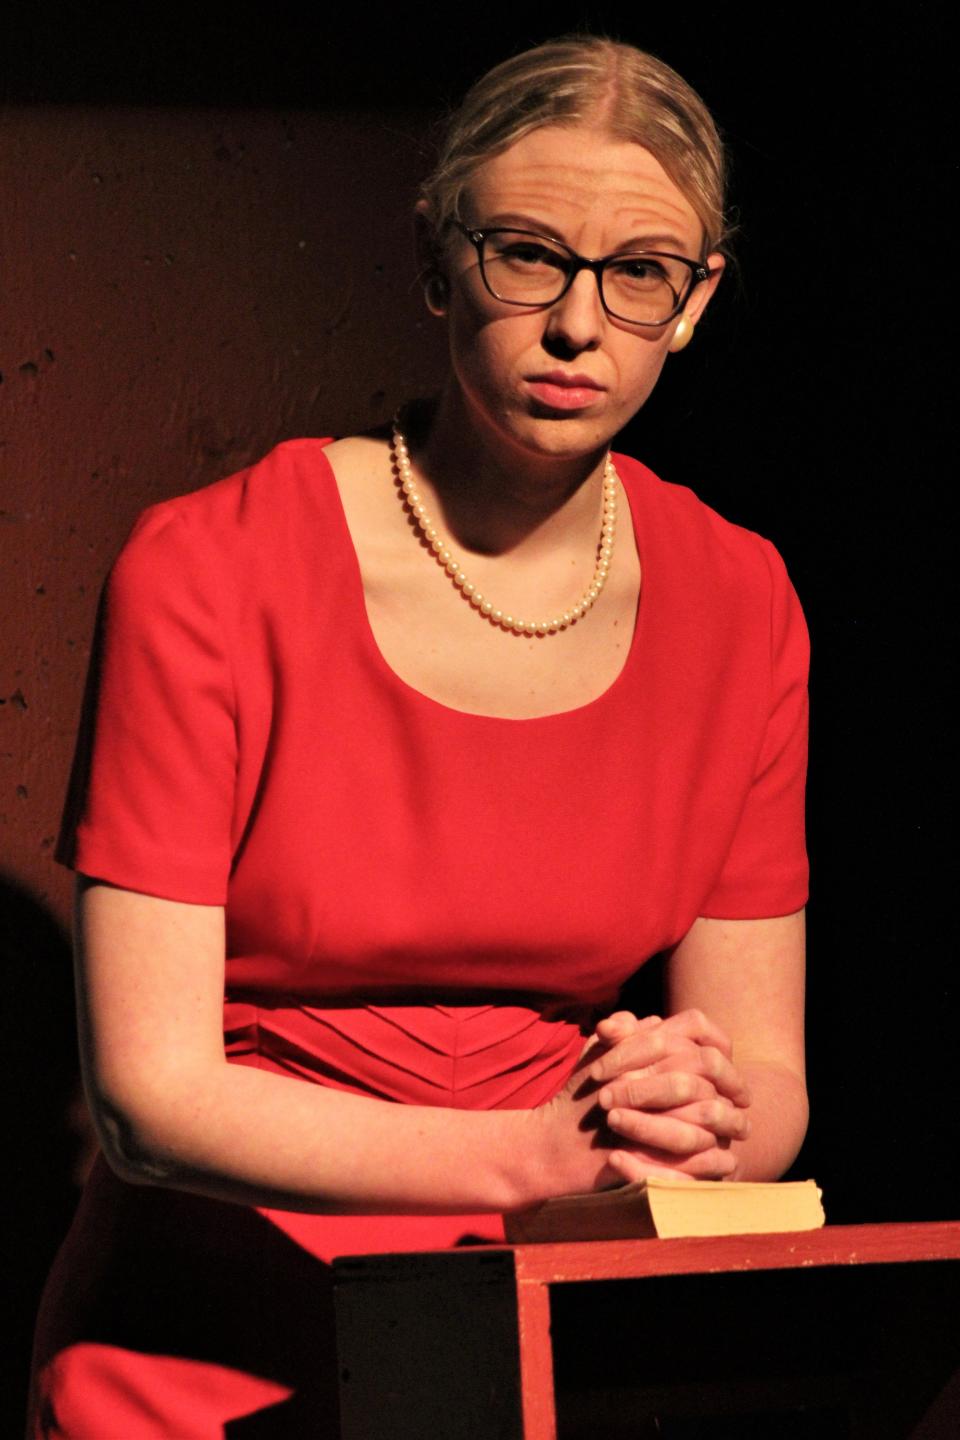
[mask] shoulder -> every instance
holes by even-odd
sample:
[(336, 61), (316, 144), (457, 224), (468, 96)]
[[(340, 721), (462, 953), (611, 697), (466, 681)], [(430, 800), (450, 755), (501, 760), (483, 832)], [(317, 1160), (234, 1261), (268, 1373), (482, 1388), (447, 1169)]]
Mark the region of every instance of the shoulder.
[(762, 536), (721, 516), (687, 487), (662, 480), (642, 463), (626, 455), (615, 455), (615, 463), (638, 519), (640, 545), (662, 560), (687, 587), (698, 586), (715, 595), (737, 595), (749, 602), (774, 602), (793, 592), (783, 561), (774, 545)]
[(298, 534), (336, 499), (326, 452), (330, 442), (323, 438), (302, 438), (281, 442), (259, 461), (205, 487), (152, 505), (139, 514), (113, 568), (114, 581), (143, 570), (175, 572), (191, 562), (216, 568), (220, 562), (242, 562), (283, 546), (285, 538)]

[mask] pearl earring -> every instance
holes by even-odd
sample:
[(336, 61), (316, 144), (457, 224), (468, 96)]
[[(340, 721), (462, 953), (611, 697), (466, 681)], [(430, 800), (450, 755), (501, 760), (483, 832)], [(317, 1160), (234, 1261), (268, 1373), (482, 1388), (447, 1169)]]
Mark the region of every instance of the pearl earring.
[(685, 348), (693, 337), (694, 331), (694, 324), (686, 315), (682, 314), (667, 349), (674, 354)]

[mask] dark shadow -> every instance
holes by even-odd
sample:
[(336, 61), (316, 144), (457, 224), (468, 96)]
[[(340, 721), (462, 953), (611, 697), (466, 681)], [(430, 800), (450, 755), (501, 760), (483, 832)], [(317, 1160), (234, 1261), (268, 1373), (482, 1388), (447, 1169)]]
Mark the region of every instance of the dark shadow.
[[(56, 1265), (46, 1292), (38, 1330), (38, 1364), (58, 1355), (81, 1367), (85, 1364), (80, 1346), (114, 1346), (128, 1353), (131, 1374), (148, 1374), (154, 1362), (160, 1367), (150, 1382), (163, 1412), (166, 1381), (163, 1366), (176, 1359), (248, 1374), (294, 1392), (288, 1401), (268, 1402), (248, 1416), (229, 1419), (224, 1435), (283, 1440), (299, 1435), (335, 1440), (338, 1422), (337, 1371), (330, 1267), (310, 1255), (256, 1209), (177, 1191), (125, 1184), (97, 1159), (64, 1249), (62, 1265)], [(94, 1406), (96, 1356), (92, 1372), (77, 1372), (74, 1385), (77, 1400)], [(203, 1394), (202, 1368), (190, 1384)]]
[(624, 985), (619, 996), (618, 1007), (632, 1012), (639, 1017), (654, 1014), (663, 1016), (665, 1003), (663, 989), (664, 963), (662, 955), (656, 955), (645, 963)]
[(6, 994), (6, 1168), (3, 1185), (10, 1205), (4, 1228), (10, 1250), (6, 1266), (5, 1309), (8, 1316), (8, 1338), (3, 1347), (7, 1372), (0, 1403), (0, 1434), (14, 1436), (20, 1434), (35, 1310), (47, 1270), (68, 1226), (76, 1203), (84, 1139), (80, 1103), (70, 939), (52, 912), (9, 875), (0, 875), (0, 958)]

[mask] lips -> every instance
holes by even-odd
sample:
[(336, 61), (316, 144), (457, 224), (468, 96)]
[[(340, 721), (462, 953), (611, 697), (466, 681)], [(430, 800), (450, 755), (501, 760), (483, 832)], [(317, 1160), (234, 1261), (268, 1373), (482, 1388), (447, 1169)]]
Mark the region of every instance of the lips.
[(606, 388), (599, 382), (584, 374), (559, 371), (552, 371), (528, 377), (526, 382), (534, 398), (544, 405), (554, 410), (572, 411), (588, 407), (596, 403)]
[(598, 381), (585, 374), (565, 372), (557, 370), (535, 374), (527, 378), (532, 383), (543, 383), (571, 389), (582, 389), (603, 390), (607, 388)]

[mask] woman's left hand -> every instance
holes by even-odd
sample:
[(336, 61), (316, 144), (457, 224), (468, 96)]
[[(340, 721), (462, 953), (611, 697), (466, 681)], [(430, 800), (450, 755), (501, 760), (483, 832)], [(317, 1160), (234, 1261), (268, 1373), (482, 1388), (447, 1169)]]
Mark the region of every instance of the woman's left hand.
[[(744, 1140), (749, 1133), (749, 1092), (732, 1059), (732, 1046), (726, 1034), (698, 1010), (687, 1010), (663, 1020), (655, 1016), (638, 1019), (629, 1012), (620, 1011), (597, 1024), (596, 1037), (608, 1048), (590, 1067), (590, 1078), (604, 1085), (597, 1096), (611, 1131), (655, 1154), (660, 1164), (688, 1176), (719, 1179), (734, 1167), (729, 1151), (730, 1140)], [(628, 1179), (636, 1178), (629, 1148), (610, 1160)]]

